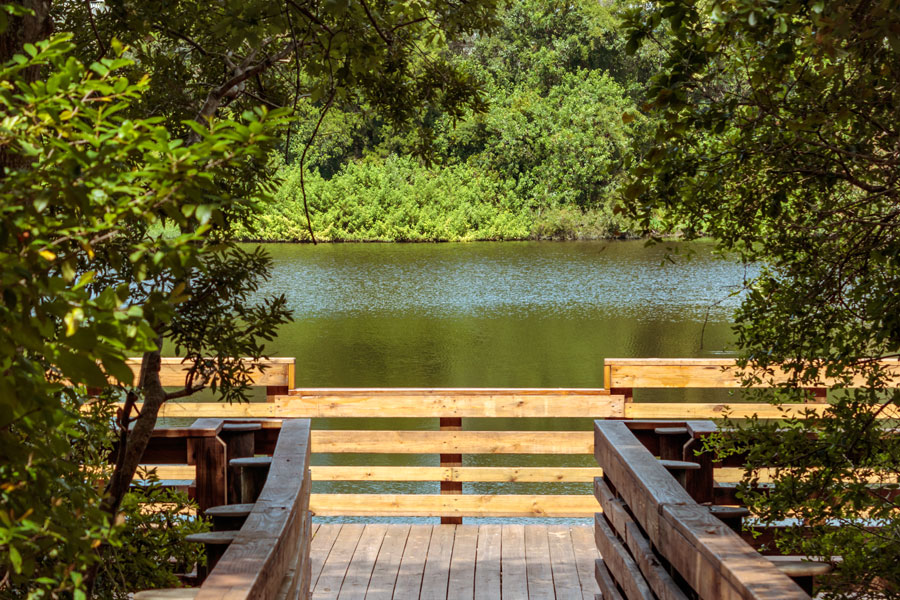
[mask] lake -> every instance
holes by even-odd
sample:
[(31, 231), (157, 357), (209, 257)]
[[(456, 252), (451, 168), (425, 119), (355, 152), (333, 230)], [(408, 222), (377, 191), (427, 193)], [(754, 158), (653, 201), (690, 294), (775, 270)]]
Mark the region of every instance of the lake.
[[(446, 244), (366, 244), (268, 245), (274, 260), (273, 273), (263, 292), (284, 294), (295, 317), (270, 348), (275, 355), (296, 357), (296, 386), (320, 387), (603, 387), (602, 366), (605, 357), (704, 357), (728, 355), (732, 352), (729, 318), (739, 302), (737, 294), (747, 274), (741, 265), (715, 257), (711, 244), (668, 244), (646, 247), (642, 241), (607, 242), (521, 242)], [(380, 482), (316, 483), (315, 492), (392, 493), (438, 493), (438, 483)], [(464, 429), (589, 429), (588, 419), (555, 419), (550, 423), (537, 419), (464, 419)], [(590, 484), (465, 483), (464, 493), (590, 493)], [(438, 465), (437, 455), (314, 455), (312, 464)], [(361, 429), (437, 429), (437, 419), (315, 419), (314, 427)], [(729, 392), (691, 391), (641, 391), (636, 400), (681, 402), (723, 400)], [(594, 466), (592, 456), (528, 456), (528, 465)], [(513, 455), (465, 455), (464, 465), (521, 465), (524, 457)], [(670, 250), (678, 251), (674, 261), (666, 260)], [(689, 261), (683, 257), (689, 247), (692, 251)]]
[[(264, 292), (285, 294), (296, 320), (283, 328), (272, 348), (277, 355), (296, 357), (298, 386), (395, 386), (602, 387), (602, 361), (606, 357), (695, 357), (728, 355), (732, 338), (728, 319), (740, 300), (733, 295), (746, 277), (741, 265), (716, 258), (709, 244), (669, 244), (646, 247), (642, 241), (608, 242), (505, 242), (501, 243), (268, 245), (275, 267)], [(674, 264), (666, 260), (667, 248), (681, 250)], [(689, 247), (695, 250), (690, 260), (679, 257)]]

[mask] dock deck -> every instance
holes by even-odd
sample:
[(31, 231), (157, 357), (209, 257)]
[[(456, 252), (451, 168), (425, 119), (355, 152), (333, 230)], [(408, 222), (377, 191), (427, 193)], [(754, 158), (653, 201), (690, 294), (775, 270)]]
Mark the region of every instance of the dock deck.
[(312, 599), (421, 600), (456, 599), (593, 600), (599, 592), (594, 573), (594, 560), (599, 557), (591, 526), (543, 525), (430, 525), (345, 523), (313, 525), (310, 559)]

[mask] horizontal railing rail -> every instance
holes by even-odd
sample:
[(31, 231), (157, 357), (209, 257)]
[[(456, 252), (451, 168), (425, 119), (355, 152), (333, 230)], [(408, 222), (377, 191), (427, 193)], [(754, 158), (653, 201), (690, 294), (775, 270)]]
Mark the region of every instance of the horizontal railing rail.
[[(268, 401), (228, 405), (214, 402), (170, 402), (162, 407), (161, 416), (212, 419), (257, 419), (313, 418), (334, 419), (387, 418), (392, 419), (437, 418), (439, 430), (333, 429), (312, 431), (310, 443), (312, 454), (347, 455), (438, 455), (438, 465), (392, 466), (374, 465), (325, 465), (312, 467), (313, 480), (325, 482), (438, 482), (441, 494), (371, 494), (313, 493), (311, 507), (320, 516), (441, 516), (444, 522), (457, 522), (463, 516), (518, 517), (592, 517), (598, 506), (592, 494), (584, 493), (542, 494), (507, 493), (495, 494), (462, 494), (462, 484), (497, 483), (585, 483), (599, 473), (584, 465), (584, 456), (594, 453), (594, 442), (588, 419), (701, 419), (721, 416), (727, 412), (735, 418), (755, 414), (766, 419), (802, 415), (807, 411), (824, 412), (828, 404), (801, 403), (777, 406), (764, 403), (634, 403), (631, 389), (620, 386), (738, 388), (739, 384), (734, 359), (606, 359), (606, 388), (579, 389), (491, 388), (298, 388), (267, 397)], [(583, 431), (482, 431), (462, 429), (463, 418), (585, 418)], [(160, 477), (187, 486), (198, 479), (192, 453), (184, 445), (181, 456), (166, 457), (162, 439), (143, 461), (157, 466)], [(531, 466), (525, 457), (521, 463), (490, 466), (463, 464), (463, 455), (505, 455), (567, 455), (573, 459), (559, 467)], [(738, 470), (717, 469), (718, 481), (707, 501), (733, 499)], [(275, 384), (292, 380), (293, 359), (270, 359), (281, 374)], [(215, 493), (199, 488), (195, 493), (201, 506), (209, 506)], [(267, 428), (256, 433), (258, 452), (267, 447)], [(176, 447), (179, 442), (169, 441), (171, 454)], [(337, 459), (338, 463), (359, 461)]]

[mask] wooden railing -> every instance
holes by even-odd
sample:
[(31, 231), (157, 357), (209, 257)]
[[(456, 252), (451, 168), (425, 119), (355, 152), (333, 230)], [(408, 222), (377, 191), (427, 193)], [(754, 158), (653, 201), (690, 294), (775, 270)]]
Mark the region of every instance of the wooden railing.
[[(243, 359), (248, 363), (254, 366), (251, 376), (251, 387), (265, 387), (267, 400), (272, 400), (275, 396), (288, 393), (289, 388), (294, 385), (295, 375), (295, 358), (274, 357), (259, 360)], [(191, 363), (185, 364), (182, 358), (174, 357), (163, 357), (160, 372), (161, 383), (165, 387), (184, 387), (187, 373)], [(138, 358), (131, 358), (126, 361), (135, 377), (139, 375), (142, 361)]]
[[(632, 401), (635, 388), (694, 387), (735, 389), (741, 385), (732, 359), (606, 359), (605, 374), (608, 388), (584, 389), (332, 388), (292, 389), (287, 394), (269, 395), (266, 402), (227, 405), (207, 402), (166, 403), (160, 415), (168, 417), (234, 418), (435, 418), (440, 430), (313, 430), (310, 444), (313, 454), (424, 454), (439, 455), (435, 466), (313, 466), (313, 480), (321, 481), (439, 482), (441, 494), (312, 494), (311, 509), (321, 516), (395, 516), (440, 517), (449, 524), (467, 516), (515, 517), (532, 516), (559, 517), (589, 517), (597, 510), (596, 500), (589, 494), (462, 494), (463, 483), (501, 482), (558, 483), (588, 482), (599, 473), (574, 457), (593, 453), (593, 440), (587, 419), (668, 418), (692, 419), (722, 416), (727, 406), (721, 403), (645, 403)], [(583, 431), (463, 431), (462, 418), (585, 418)], [(469, 466), (462, 463), (465, 454), (529, 454), (572, 455), (574, 460), (564, 467), (530, 466), (528, 460), (517, 466)], [(731, 415), (736, 417), (753, 414), (774, 418), (810, 410), (824, 410), (826, 398), (820, 395), (817, 404), (804, 403), (777, 407), (767, 404), (731, 403)], [(289, 383), (294, 359), (278, 359), (267, 371), (267, 383)], [(159, 466), (162, 479), (192, 480), (197, 476), (186, 467)], [(202, 507), (211, 506), (210, 491), (198, 487), (197, 498)], [(738, 473), (727, 473), (722, 480), (736, 480)], [(728, 487), (716, 487), (716, 493), (727, 494)]]
[(670, 600), (685, 600), (692, 597), (708, 600), (807, 599), (812, 591), (813, 577), (826, 573), (832, 568), (828, 563), (807, 561), (797, 557), (764, 557), (740, 536), (742, 518), (749, 513), (738, 507), (722, 507), (698, 504), (713, 497), (713, 474), (709, 458), (695, 455), (700, 439), (716, 429), (710, 422), (661, 423), (596, 421), (595, 426), (595, 456), (604, 473), (595, 480), (595, 494), (603, 509), (595, 517), (595, 536), (602, 559), (597, 561), (596, 575), (604, 600), (664, 598)]
[[(197, 490), (210, 489), (224, 499), (221, 505), (202, 507), (203, 512), (213, 520), (213, 532), (189, 536), (188, 541), (206, 545), (207, 569), (199, 571), (200, 587), (174, 590), (154, 590), (136, 594), (136, 600), (153, 600), (159, 598), (179, 598), (251, 600), (297, 599), (309, 597), (310, 572), (309, 553), (311, 526), (309, 507), (311, 480), (309, 472), (310, 444), (309, 420), (297, 419), (282, 422), (236, 423), (206, 421), (184, 430), (180, 438), (175, 429), (167, 430), (168, 435), (155, 438), (148, 452), (154, 459), (172, 450), (159, 440), (203, 440), (202, 451), (193, 457), (197, 464)], [(235, 469), (239, 471), (240, 485), (228, 480)], [(271, 458), (254, 456), (273, 446)], [(243, 456), (231, 457), (235, 449), (244, 449)], [(198, 437), (200, 430), (209, 434)]]

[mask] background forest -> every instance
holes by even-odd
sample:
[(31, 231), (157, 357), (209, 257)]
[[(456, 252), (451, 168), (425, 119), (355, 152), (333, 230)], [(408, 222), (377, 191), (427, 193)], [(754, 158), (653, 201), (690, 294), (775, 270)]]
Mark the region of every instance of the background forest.
[(450, 43), (449, 58), (461, 71), (484, 84), (475, 109), (453, 112), (430, 108), (416, 115), (418, 127), (397, 129), (375, 115), (370, 104), (351, 97), (330, 107), (301, 166), (305, 147), (316, 128), (322, 102), (302, 102), (297, 109), (306, 116), (300, 129), (286, 139), (287, 148), (275, 156), (282, 181), (274, 198), (252, 222), (256, 230), (237, 228), (238, 235), (247, 239), (289, 241), (310, 240), (303, 202), (301, 170), (314, 234), (319, 241), (438, 241), (519, 239), (577, 239), (627, 236), (639, 232), (632, 222), (613, 211), (615, 193), (632, 159), (646, 148), (653, 130), (650, 118), (638, 115), (647, 79), (659, 66), (659, 49), (648, 46), (631, 55), (625, 52), (625, 37), (615, 14), (617, 5), (586, 0), (555, 2), (531, 0), (512, 3), (499, 13), (500, 25), (490, 34)]

